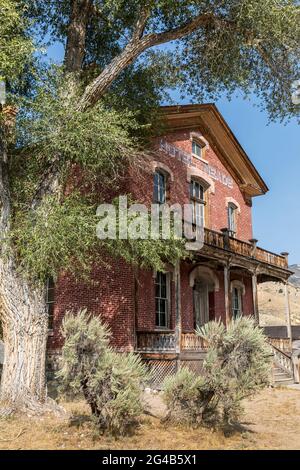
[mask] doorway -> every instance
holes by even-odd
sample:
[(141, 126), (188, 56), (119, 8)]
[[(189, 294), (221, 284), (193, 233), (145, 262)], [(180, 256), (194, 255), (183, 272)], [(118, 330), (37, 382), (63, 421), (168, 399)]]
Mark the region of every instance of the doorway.
[(202, 327), (204, 325), (209, 321), (209, 287), (206, 281), (200, 279), (196, 279), (193, 289), (194, 309), (194, 328)]

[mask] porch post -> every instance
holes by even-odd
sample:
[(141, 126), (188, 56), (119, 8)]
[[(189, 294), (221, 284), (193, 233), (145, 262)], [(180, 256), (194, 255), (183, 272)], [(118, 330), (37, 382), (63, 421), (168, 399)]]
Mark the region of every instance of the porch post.
[(226, 325), (228, 325), (230, 321), (230, 300), (229, 295), (230, 295), (229, 291), (230, 281), (230, 267), (229, 263), (224, 266), (224, 285), (225, 305), (225, 309), (226, 321)]
[(181, 322), (181, 299), (180, 266), (180, 261), (178, 261), (175, 266), (174, 272), (175, 294), (175, 350), (177, 354), (179, 354), (181, 349), (181, 333), (182, 329)]
[(257, 274), (255, 270), (252, 274), (252, 284), (253, 302), (253, 308), (254, 318), (257, 325), (259, 325), (259, 314), (258, 301), (257, 282)]
[(288, 283), (289, 282), (285, 281), (285, 303), (286, 321), (287, 331), (287, 335), (290, 340), (290, 341), (291, 351), (292, 349), (292, 332), (291, 323), (290, 308), (290, 304), (288, 287)]

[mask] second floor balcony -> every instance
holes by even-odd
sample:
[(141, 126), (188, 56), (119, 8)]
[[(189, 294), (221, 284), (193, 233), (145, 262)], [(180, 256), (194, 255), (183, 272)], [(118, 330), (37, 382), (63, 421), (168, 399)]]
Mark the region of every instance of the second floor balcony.
[(288, 253), (276, 254), (257, 246), (257, 240), (251, 240), (248, 242), (240, 240), (229, 235), (229, 231), (225, 228), (220, 232), (205, 228), (204, 231), (204, 245), (229, 252), (270, 265), (283, 269), (288, 269)]

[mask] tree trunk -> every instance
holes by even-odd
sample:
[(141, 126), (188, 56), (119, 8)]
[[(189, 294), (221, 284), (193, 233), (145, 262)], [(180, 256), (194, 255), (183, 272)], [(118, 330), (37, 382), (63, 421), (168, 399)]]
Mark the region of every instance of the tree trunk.
[(67, 38), (64, 62), (67, 72), (80, 72), (85, 53), (86, 30), (87, 24), (91, 12), (92, 0), (73, 0), (71, 3), (71, 14)]
[(39, 407), (44, 409), (46, 399), (45, 362), (48, 323), (44, 289), (31, 286), (29, 282), (18, 273), (13, 254), (5, 242), (9, 235), (11, 210), (9, 175), (8, 171), (9, 165), (7, 147), (7, 135), (9, 131), (6, 125), (0, 125), (0, 320), (2, 325), (4, 345), (4, 364), (1, 378), (0, 399), (2, 406), (1, 415), (3, 411), (3, 404), (6, 412), (17, 410), (28, 410), (37, 411)]
[(32, 288), (16, 271), (11, 262), (2, 261), (0, 263), (0, 281), (1, 315), (4, 345), (4, 362), (1, 380), (0, 399), (5, 408), (23, 410), (30, 409), (34, 411), (45, 404), (46, 398), (45, 364), (48, 321), (43, 288)]

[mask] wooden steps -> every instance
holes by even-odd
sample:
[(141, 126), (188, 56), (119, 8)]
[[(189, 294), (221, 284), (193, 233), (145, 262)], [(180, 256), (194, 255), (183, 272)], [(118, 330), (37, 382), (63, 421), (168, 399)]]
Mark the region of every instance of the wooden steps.
[(282, 386), (289, 385), (294, 383), (294, 378), (286, 371), (281, 368), (274, 362), (273, 367), (273, 380), (274, 386)]

